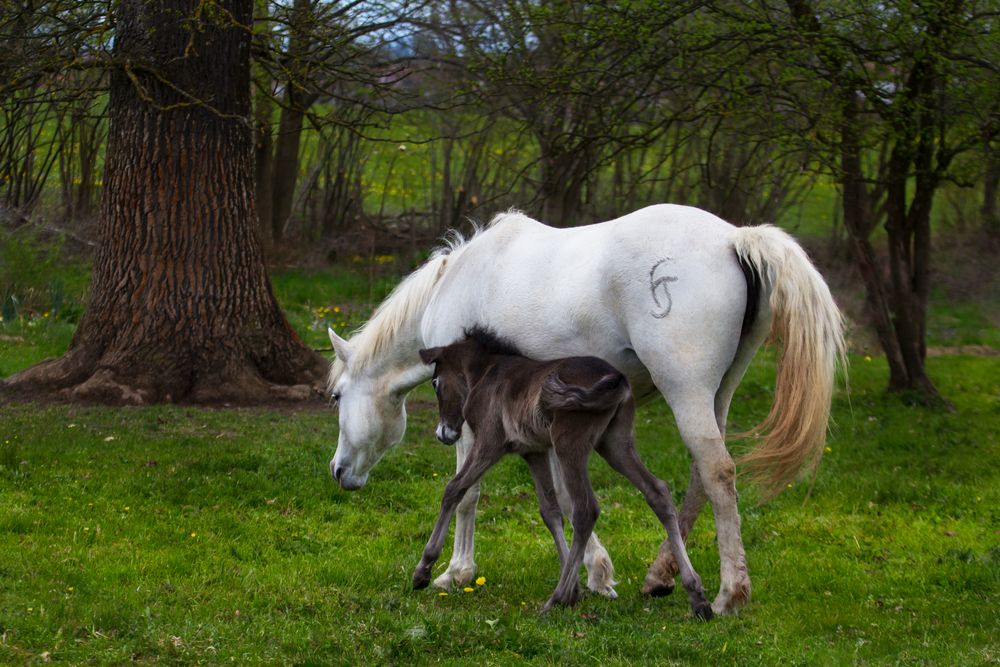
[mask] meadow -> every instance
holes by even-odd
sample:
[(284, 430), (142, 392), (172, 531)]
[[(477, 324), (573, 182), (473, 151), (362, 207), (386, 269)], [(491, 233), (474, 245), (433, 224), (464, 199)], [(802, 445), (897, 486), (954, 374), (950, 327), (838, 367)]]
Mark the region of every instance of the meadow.
[[(173, 406), (126, 409), (0, 402), (0, 663), (361, 664), (601, 664), (975, 665), (1000, 663), (1000, 394), (1000, 357), (950, 355), (929, 359), (930, 372), (956, 411), (923, 408), (884, 392), (886, 369), (881, 358), (854, 354), (848, 388), (837, 391), (827, 453), (814, 483), (804, 480), (764, 506), (751, 486), (741, 485), (743, 532), (754, 589), (752, 602), (740, 615), (704, 623), (691, 616), (684, 594), (654, 599), (640, 595), (641, 580), (663, 534), (639, 494), (597, 458), (590, 468), (603, 513), (596, 528), (617, 566), (619, 600), (588, 596), (575, 608), (538, 613), (558, 577), (558, 564), (550, 538), (537, 514), (530, 477), (520, 460), (506, 460), (486, 476), (477, 524), (477, 566), (484, 583), (448, 593), (410, 590), (410, 577), (436, 515), (441, 493), (454, 468), (454, 452), (434, 439), (433, 395), (426, 386), (413, 392), (407, 437), (374, 471), (366, 489), (348, 494), (332, 483), (327, 466), (337, 443), (337, 413), (329, 406), (228, 410)], [(54, 263), (37, 277), (33, 298), (23, 289), (19, 312), (0, 323), (0, 378), (66, 348), (86, 285), (86, 268)], [(322, 348), (326, 324), (349, 331), (393, 284), (388, 274), (372, 283), (350, 267), (315, 272), (288, 269), (274, 275), (275, 288), (294, 326), (312, 344)], [(687, 484), (688, 459), (665, 404), (640, 409), (637, 442), (646, 463), (680, 495)], [(774, 378), (772, 353), (756, 358), (733, 403), (731, 430), (746, 429), (767, 412)], [(996, 334), (972, 306), (938, 304), (933, 335), (961, 335), (963, 342), (992, 343)], [(704, 512), (689, 545), (693, 562), (713, 597), (719, 581), (711, 512)], [(446, 566), (450, 542), (436, 571)]]

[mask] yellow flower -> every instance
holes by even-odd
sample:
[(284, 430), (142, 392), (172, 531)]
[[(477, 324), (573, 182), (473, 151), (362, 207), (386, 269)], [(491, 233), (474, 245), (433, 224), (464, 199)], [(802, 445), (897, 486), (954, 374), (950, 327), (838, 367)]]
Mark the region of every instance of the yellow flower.
[(68, 592), (72, 592), (74, 591), (74, 587), (73, 586), (69, 586), (67, 589)]
[(197, 535), (197, 533), (195, 532), (191, 532), (190, 535), (191, 538), (195, 538)]
[(448, 593), (444, 591), (442, 591), (438, 593), (439, 597), (443, 597), (448, 595)]
[(828, 453), (832, 452), (832, 451), (831, 447), (827, 446), (826, 448), (825, 446), (825, 452)]
[(339, 307), (337, 306), (336, 305), (333, 309), (333, 312), (336, 313), (340, 313), (341, 311)]
[(480, 576), (475, 581), (475, 582), (477, 586), (481, 586), (485, 585), (486, 581), (486, 577)]
[(872, 361), (872, 357), (868, 355), (866, 355), (865, 354), (864, 359), (866, 362), (870, 362)]
[(465, 593), (472, 592), (474, 591), (474, 588), (467, 586), (463, 589)]

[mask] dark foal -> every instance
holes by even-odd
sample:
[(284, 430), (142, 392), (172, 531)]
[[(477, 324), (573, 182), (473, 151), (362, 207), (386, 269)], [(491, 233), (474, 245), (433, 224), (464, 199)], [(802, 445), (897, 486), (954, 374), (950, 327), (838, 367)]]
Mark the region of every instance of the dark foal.
[[(472, 329), (463, 341), (444, 347), (419, 351), (423, 362), (435, 365), (433, 384), (438, 396), (440, 415), (438, 437), (450, 444), (456, 440), (465, 421), (476, 437), (470, 453), (445, 490), (440, 515), (412, 578), (415, 590), (428, 586), (432, 567), (439, 556), (455, 508), (470, 487), (506, 453), (522, 455), (531, 470), (544, 521), (554, 539), (559, 554), (561, 574), (558, 585), (543, 609), (548, 610), (553, 604), (572, 605), (580, 598), (578, 575), (587, 542), (600, 512), (586, 469), (590, 453), (595, 450), (641, 491), (667, 532), (694, 615), (707, 620), (713, 616), (700, 579), (690, 563), (681, 537), (676, 509), (666, 484), (651, 474), (639, 458), (633, 442), (634, 403), (627, 379), (608, 363), (593, 357), (576, 357), (547, 362), (528, 360), (509, 344), (483, 329)], [(549, 448), (554, 449), (573, 504), (571, 522), (573, 529), (572, 548), (568, 550), (548, 460)]]

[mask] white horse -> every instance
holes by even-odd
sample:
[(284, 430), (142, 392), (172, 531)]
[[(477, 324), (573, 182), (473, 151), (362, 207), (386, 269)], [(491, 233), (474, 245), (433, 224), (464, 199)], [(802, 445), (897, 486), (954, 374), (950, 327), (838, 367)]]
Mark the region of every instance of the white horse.
[[(822, 278), (799, 245), (783, 231), (770, 226), (737, 228), (699, 208), (656, 204), (609, 222), (568, 229), (554, 229), (515, 212), (498, 215), (485, 229), (438, 252), (397, 287), (349, 342), (329, 331), (336, 355), (329, 379), (332, 396), (339, 404), (340, 441), (329, 468), (344, 490), (364, 487), (371, 469), (405, 433), (405, 397), (412, 388), (431, 377), (432, 369), (420, 360), (419, 349), (446, 345), (462, 337), (465, 328), (481, 324), (514, 343), (527, 356), (542, 360), (581, 355), (602, 357), (627, 375), (639, 400), (662, 394), (670, 406), (692, 462), (689, 486), (680, 512), (684, 539), (707, 499), (714, 511), (721, 564), (721, 588), (712, 606), (716, 614), (736, 613), (750, 598), (750, 584), (740, 530), (734, 463), (723, 442), (730, 400), (754, 354), (769, 333), (782, 344), (772, 411), (756, 431), (765, 435), (742, 460), (770, 492), (780, 489), (803, 469), (816, 465), (823, 451), (837, 361), (844, 356), (841, 316)], [(474, 577), (473, 537), (478, 488), (470, 489), (458, 510), (452, 562), (433, 584), (445, 588), (466, 583)], [(594, 535), (585, 557), (589, 588), (614, 598), (612, 562)], [(647, 576), (643, 591), (654, 594), (670, 593), (676, 568), (665, 544)], [(455, 449), (460, 468), (472, 440), (466, 432)], [(559, 502), (569, 512), (565, 496)]]

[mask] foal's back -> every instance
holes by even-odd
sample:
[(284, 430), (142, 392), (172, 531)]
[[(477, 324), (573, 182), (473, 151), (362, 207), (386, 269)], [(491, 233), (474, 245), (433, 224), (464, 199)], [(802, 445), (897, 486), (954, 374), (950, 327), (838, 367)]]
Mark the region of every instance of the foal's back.
[(519, 355), (496, 354), (490, 356), (489, 361), (481, 366), (482, 375), (468, 378), (472, 388), (465, 407), (466, 415), (474, 432), (486, 423), (502, 429), (513, 450), (520, 451), (525, 447), (533, 449), (552, 445), (552, 428), (557, 425), (579, 424), (579, 428), (603, 430), (626, 402), (631, 406), (631, 391), (626, 377), (609, 363), (595, 357), (574, 357), (544, 362), (531, 360)]

